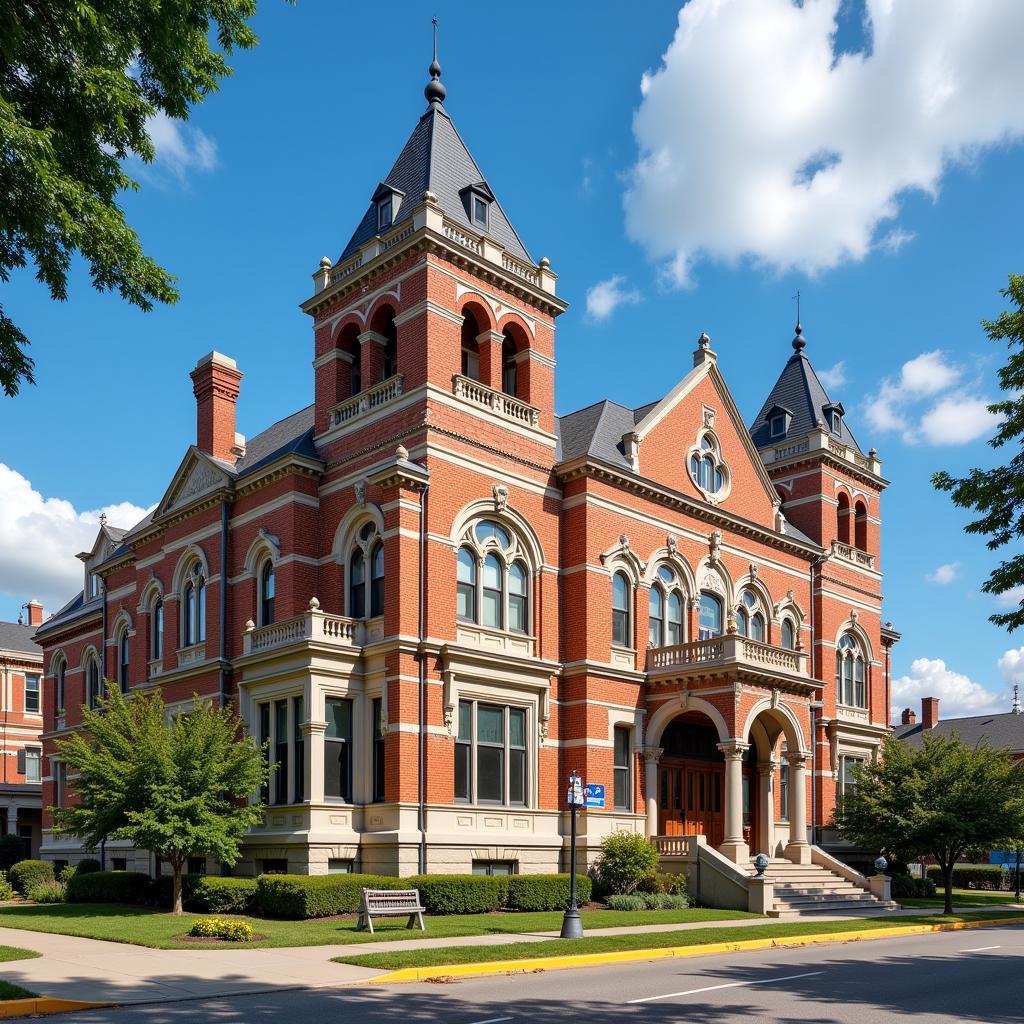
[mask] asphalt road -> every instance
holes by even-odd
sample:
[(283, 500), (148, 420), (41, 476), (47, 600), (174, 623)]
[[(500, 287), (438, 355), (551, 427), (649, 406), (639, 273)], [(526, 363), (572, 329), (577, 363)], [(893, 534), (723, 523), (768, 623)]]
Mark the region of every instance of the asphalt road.
[[(1024, 1022), (1024, 926), (991, 928), (838, 945), (649, 962), (564, 971), (508, 975), (434, 984), (325, 988), (65, 1014), (54, 1021), (81, 1021), (85, 1024), (182, 1024), (198, 1020), (215, 1024), (319, 1024), (325, 1022), (368, 1024), (563, 1024), (685, 1021), (689, 1024), (767, 1021), (848, 1024), (901, 1021), (925, 1024), (960, 1021), (1005, 1024)], [(329, 980), (330, 964), (325, 964), (325, 981)]]

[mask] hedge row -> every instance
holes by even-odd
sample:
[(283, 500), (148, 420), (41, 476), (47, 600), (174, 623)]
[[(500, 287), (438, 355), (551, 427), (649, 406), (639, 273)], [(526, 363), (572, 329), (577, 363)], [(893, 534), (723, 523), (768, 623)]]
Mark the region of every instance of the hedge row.
[(936, 892), (936, 881), (931, 878), (917, 878), (906, 875), (896, 874), (891, 877), (891, 897), (895, 899), (910, 898), (929, 898), (934, 896)]
[(145, 873), (122, 871), (102, 871), (75, 875), (68, 880), (66, 896), (68, 902), (102, 902), (136, 904), (146, 904), (152, 901), (153, 889), (152, 879)]
[[(1009, 873), (1004, 872), (1003, 868), (998, 865), (965, 865), (963, 866), (954, 866), (952, 880), (954, 888), (967, 888), (997, 890), (1008, 887)], [(943, 878), (941, 868), (937, 866), (929, 866), (927, 870), (927, 877), (935, 881), (938, 886), (943, 886)]]

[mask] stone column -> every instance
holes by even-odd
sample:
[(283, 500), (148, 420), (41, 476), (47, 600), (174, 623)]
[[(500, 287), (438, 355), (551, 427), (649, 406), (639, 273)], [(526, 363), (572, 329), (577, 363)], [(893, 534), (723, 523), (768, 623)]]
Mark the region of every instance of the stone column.
[(791, 752), (786, 755), (790, 768), (789, 800), (790, 804), (790, 838), (785, 850), (785, 858), (799, 864), (811, 864), (811, 852), (807, 837), (806, 755), (802, 752)]
[(758, 835), (753, 839), (757, 848), (754, 853), (764, 852), (769, 857), (774, 856), (775, 841), (774, 836), (774, 779), (776, 763), (771, 760), (758, 763)]
[(658, 764), (664, 749), (656, 747), (646, 747), (641, 750), (645, 766), (645, 782), (644, 787), (646, 803), (646, 830), (649, 837), (657, 836), (658, 832)]
[(502, 349), (504, 338), (502, 332), (486, 330), (477, 336), (479, 352), (480, 382), (498, 392), (502, 391)]
[(746, 864), (750, 857), (749, 848), (743, 837), (742, 778), (742, 760), (750, 745), (742, 742), (728, 742), (718, 744), (718, 748), (725, 756), (725, 837), (719, 851), (734, 863)]
[(325, 721), (311, 721), (299, 725), (305, 736), (304, 746), (305, 750), (306, 783), (310, 804), (322, 804), (324, 800), (324, 739), (327, 725)]

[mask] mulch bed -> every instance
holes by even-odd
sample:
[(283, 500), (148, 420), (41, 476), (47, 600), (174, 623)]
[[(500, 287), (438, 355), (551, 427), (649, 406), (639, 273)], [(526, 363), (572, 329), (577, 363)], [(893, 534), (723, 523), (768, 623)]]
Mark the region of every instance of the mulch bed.
[(208, 944), (210, 943), (232, 947), (244, 947), (248, 945), (252, 942), (265, 940), (268, 936), (261, 934), (254, 934), (251, 939), (243, 941), (231, 940), (213, 936), (207, 937), (194, 936), (186, 934), (173, 936), (173, 941), (189, 944)]

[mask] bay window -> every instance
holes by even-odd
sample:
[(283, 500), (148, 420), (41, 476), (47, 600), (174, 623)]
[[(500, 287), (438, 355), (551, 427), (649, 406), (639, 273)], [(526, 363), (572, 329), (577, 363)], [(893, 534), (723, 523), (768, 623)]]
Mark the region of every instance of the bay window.
[(517, 806), (525, 806), (528, 801), (529, 774), (528, 770), (527, 717), (525, 709), (468, 700), (459, 702), (454, 771), (455, 798), (459, 801)]

